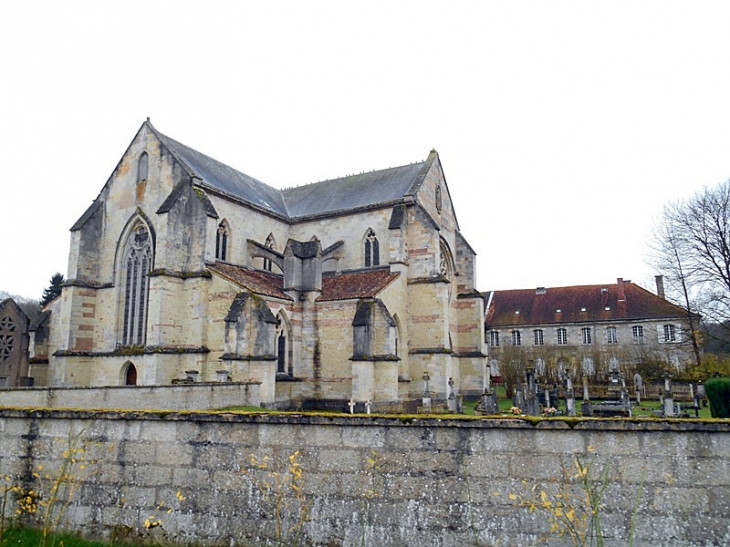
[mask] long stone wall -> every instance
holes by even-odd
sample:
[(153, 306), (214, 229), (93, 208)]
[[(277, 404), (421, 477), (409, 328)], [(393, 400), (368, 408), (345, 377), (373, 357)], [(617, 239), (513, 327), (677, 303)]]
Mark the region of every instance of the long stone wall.
[(260, 381), (242, 382), (184, 383), (173, 385), (126, 386), (86, 387), (34, 387), (14, 389), (0, 389), (0, 407), (62, 409), (118, 409), (139, 408), (176, 411), (189, 410), (213, 410), (236, 406), (260, 406)]
[[(546, 501), (560, 488), (565, 502), (579, 508), (585, 492), (574, 483), (576, 459), (592, 466), (588, 477), (597, 477), (607, 465), (607, 476), (593, 486), (605, 487), (600, 512), (607, 545), (628, 545), (629, 529), (634, 529), (636, 545), (730, 545), (730, 422), (577, 420), (531, 422), (520, 419), (437, 419), (259, 414), (88, 412), (7, 409), (0, 411), (0, 472), (45, 496), (60, 464), (74, 460), (70, 475), (81, 481), (66, 514), (68, 526), (84, 533), (109, 536), (114, 530), (132, 534), (145, 531), (181, 543), (228, 545), (301, 544), (325, 546), (353, 545), (392, 546), (431, 545), (442, 546), (569, 545), (573, 542), (551, 531), (551, 521), (540, 492), (546, 491)], [(292, 483), (286, 471), (293, 468), (298, 479)]]

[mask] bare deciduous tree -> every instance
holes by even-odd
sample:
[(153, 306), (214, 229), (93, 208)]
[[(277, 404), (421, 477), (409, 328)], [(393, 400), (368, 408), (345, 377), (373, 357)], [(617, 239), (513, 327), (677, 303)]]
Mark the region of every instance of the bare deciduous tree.
[[(668, 204), (665, 208), (661, 219), (654, 230), (652, 246), (654, 267), (664, 275), (668, 290), (667, 296), (692, 312), (701, 313), (707, 320), (720, 324), (726, 323), (730, 315), (730, 180), (717, 186), (705, 189), (686, 200)], [(698, 338), (699, 324), (695, 315), (689, 313), (690, 337), (698, 366), (700, 362)]]

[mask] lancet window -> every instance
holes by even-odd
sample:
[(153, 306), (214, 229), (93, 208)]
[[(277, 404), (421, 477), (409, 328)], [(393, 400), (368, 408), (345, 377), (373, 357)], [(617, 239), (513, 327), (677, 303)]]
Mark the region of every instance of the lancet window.
[(139, 224), (132, 232), (126, 244), (122, 266), (122, 281), (124, 310), (122, 330), (122, 345), (127, 346), (144, 345), (146, 337), (146, 328), (148, 297), (148, 273), (152, 270), (153, 256), (152, 243), (149, 231), (143, 224)]
[(229, 231), (225, 223), (221, 222), (218, 227), (216, 235), (216, 259), (223, 260), (223, 261), (227, 260), (228, 251), (228, 247)]
[(364, 244), (365, 260), (365, 267), (377, 266), (380, 264), (379, 255), (379, 243), (375, 233), (371, 228), (366, 235)]
[(147, 152), (143, 152), (140, 156), (138, 160), (137, 171), (137, 183), (142, 182), (147, 180), (148, 176), (148, 172), (149, 160)]

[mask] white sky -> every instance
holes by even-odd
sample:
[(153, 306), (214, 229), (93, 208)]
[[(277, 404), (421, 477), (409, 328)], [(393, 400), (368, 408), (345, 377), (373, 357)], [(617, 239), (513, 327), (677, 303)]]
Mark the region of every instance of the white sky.
[(730, 178), (730, 2), (622, 1), (387, 2), (59, 1), (8, 0), (0, 4), (0, 206), (0, 291), (38, 298), (56, 271), (66, 274), (70, 228), (97, 195), (146, 116), (161, 132), (278, 188), (424, 160), (432, 147), (439, 151), (463, 234), (478, 253), (479, 290), (604, 283), (623, 277), (653, 288), (653, 272), (644, 259), (651, 224), (665, 203)]

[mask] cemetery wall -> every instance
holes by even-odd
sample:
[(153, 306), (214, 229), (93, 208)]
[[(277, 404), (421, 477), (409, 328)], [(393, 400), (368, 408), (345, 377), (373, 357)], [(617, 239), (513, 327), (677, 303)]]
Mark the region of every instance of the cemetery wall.
[[(550, 533), (550, 517), (539, 509), (534, 512), (524, 505), (540, 500), (540, 491), (558, 488), (576, 475), (575, 458), (591, 466), (591, 477), (608, 466), (601, 514), (607, 545), (626, 545), (636, 506), (635, 545), (730, 545), (730, 422), (573, 420), (532, 422), (519, 419), (424, 419), (270, 414), (101, 412), (3, 409), (0, 413), (0, 471), (43, 493), (60, 465), (71, 456), (77, 462), (70, 473), (82, 482), (67, 510), (68, 525), (84, 533), (109, 536), (113, 530), (142, 530), (152, 516), (164, 524), (147, 531), (186, 543), (225, 545), (295, 544), (296, 524), (302, 521), (301, 538), (308, 545), (433, 545), (442, 546), (567, 545), (573, 542)], [(301, 505), (289, 483), (283, 483), (284, 498), (276, 496), (276, 482), (287, 475), (270, 475), (299, 463), (304, 497)], [(580, 506), (583, 490), (571, 485), (563, 499)], [(271, 497), (262, 497), (260, 488), (265, 482), (275, 486)], [(277, 507), (284, 525), (277, 534)]]
[(170, 385), (84, 387), (34, 387), (11, 389), (0, 389), (0, 407), (14, 407), (60, 409), (112, 409), (141, 408), (159, 410), (212, 410), (235, 406), (260, 406), (260, 381), (240, 382), (183, 383)]

